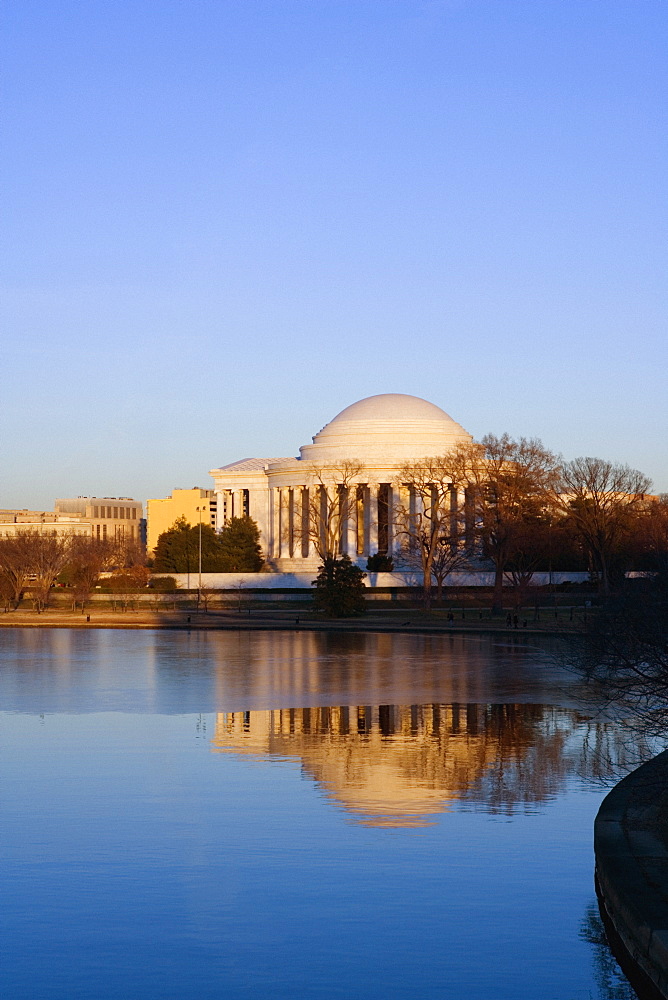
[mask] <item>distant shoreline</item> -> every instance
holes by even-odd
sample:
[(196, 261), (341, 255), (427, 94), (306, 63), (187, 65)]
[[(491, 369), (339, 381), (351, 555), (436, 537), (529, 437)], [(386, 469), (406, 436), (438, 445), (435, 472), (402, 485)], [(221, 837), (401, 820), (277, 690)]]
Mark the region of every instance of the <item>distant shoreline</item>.
[(0, 628), (147, 629), (190, 631), (268, 631), (367, 632), (453, 634), (499, 634), (510, 636), (578, 634), (578, 623), (569, 621), (564, 612), (561, 620), (550, 620), (548, 611), (543, 614), (541, 621), (535, 622), (529, 618), (520, 618), (519, 627), (507, 624), (505, 617), (481, 620), (471, 611), (463, 621), (459, 616), (450, 623), (441, 610), (437, 615), (419, 609), (385, 612), (374, 611), (355, 618), (331, 619), (316, 617), (311, 611), (289, 610), (213, 611), (205, 612), (189, 611), (152, 611), (138, 610), (118, 611), (98, 610), (94, 608), (83, 613), (54, 609), (40, 613), (30, 610), (11, 611), (0, 615)]

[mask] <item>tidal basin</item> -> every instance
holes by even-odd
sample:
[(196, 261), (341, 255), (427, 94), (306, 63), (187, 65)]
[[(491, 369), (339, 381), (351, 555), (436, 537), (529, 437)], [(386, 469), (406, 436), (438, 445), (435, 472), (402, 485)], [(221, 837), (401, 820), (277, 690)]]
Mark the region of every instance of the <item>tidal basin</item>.
[(593, 880), (592, 828), (598, 805), (635, 751), (615, 724), (598, 719), (583, 701), (573, 677), (557, 666), (549, 640), (502, 636), (6, 629), (0, 633), (0, 724), (2, 952), (0, 994), (13, 1000), (275, 998), (432, 998), (578, 1000), (633, 997), (601, 937)]

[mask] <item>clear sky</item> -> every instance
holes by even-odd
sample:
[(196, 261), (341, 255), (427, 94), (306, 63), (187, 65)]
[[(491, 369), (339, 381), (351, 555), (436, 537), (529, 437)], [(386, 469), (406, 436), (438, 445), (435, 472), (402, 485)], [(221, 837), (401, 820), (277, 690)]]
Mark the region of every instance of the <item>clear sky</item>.
[(51, 507), (56, 496), (96, 495), (163, 496), (174, 487), (211, 486), (208, 469), (245, 457), (291, 455), (339, 411), (357, 399), (380, 392), (407, 392), (437, 403), (477, 438), (488, 432), (536, 436), (569, 459), (585, 453), (628, 463), (652, 476), (657, 490), (668, 491), (667, 185), (668, 3), (663, 0), (191, 0), (4, 0), (0, 8), (2, 155), (2, 404), (0, 408), (0, 506)]

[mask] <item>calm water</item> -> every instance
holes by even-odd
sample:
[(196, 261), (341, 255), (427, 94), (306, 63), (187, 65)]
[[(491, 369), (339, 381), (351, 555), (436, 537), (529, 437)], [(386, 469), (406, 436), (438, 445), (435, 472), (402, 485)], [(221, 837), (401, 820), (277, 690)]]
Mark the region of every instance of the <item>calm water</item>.
[(0, 633), (1, 869), (0, 994), (13, 1000), (281, 998), (610, 1000), (632, 996), (601, 940), (592, 881), (592, 823), (609, 777), (607, 757), (623, 760), (626, 748), (615, 728), (588, 717), (569, 677), (551, 664), (549, 649), (484, 637), (151, 632), (7, 630)]

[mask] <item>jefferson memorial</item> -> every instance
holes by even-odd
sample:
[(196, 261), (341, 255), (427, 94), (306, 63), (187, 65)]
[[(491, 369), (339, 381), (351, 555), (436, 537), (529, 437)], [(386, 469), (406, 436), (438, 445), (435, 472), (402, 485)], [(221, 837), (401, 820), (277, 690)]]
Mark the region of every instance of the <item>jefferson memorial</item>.
[(369, 554), (394, 555), (402, 543), (394, 521), (394, 513), (401, 487), (399, 483), (401, 467), (428, 457), (443, 455), (459, 443), (470, 443), (473, 437), (439, 407), (418, 397), (401, 394), (382, 394), (365, 398), (345, 408), (312, 438), (312, 443), (302, 446), (297, 458), (247, 458), (210, 471), (215, 483), (218, 531), (229, 518), (248, 515), (256, 521), (261, 532), (260, 543), (269, 568), (277, 572), (294, 572), (315, 570), (320, 561), (309, 522), (315, 492), (326, 488), (346, 495), (345, 514), (339, 529), (338, 550), (363, 567)]

